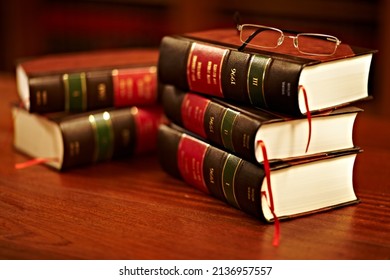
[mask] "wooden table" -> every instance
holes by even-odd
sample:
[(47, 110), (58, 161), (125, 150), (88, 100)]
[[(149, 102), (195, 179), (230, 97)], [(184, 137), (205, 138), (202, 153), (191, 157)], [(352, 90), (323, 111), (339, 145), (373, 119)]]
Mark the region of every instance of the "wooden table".
[(7, 259), (390, 259), (390, 144), (389, 120), (381, 119), (365, 112), (359, 115), (355, 130), (355, 143), (366, 150), (357, 159), (354, 178), (357, 193), (361, 200), (359, 204), (323, 213), (281, 222), (281, 243), (279, 247), (272, 247), (273, 226), (263, 224), (255, 219), (166, 175), (153, 155), (99, 164), (62, 173), (58, 173), (44, 166), (35, 166), (20, 170), (14, 169), (14, 164), (28, 160), (25, 156), (15, 152), (12, 146), (13, 135), (10, 103), (18, 100), (13, 75), (0, 75), (0, 140), (1, 144), (0, 167), (0, 259)]

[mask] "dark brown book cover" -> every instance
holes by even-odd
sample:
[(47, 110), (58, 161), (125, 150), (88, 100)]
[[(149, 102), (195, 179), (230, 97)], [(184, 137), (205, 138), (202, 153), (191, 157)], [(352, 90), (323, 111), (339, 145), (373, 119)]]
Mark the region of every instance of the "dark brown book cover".
[[(301, 55), (293, 46), (292, 42), (286, 42), (273, 51), (248, 46), (243, 52), (237, 50), (241, 44), (236, 29), (230, 29), (218, 29), (164, 37), (161, 41), (158, 72), (159, 79), (162, 83), (174, 85), (185, 91), (191, 91), (216, 97), (225, 98), (236, 102), (291, 115), (303, 115), (308, 111), (315, 112), (366, 98), (369, 94), (367, 89), (372, 55), (376, 51), (355, 47), (341, 43), (334, 54), (330, 56)], [(323, 69), (328, 73), (335, 73), (322, 82), (324, 75), (323, 71), (317, 74), (315, 66), (321, 67), (326, 65), (332, 69)], [(337, 100), (330, 102), (323, 102), (320, 97), (326, 94)], [(349, 76), (350, 84), (345, 86), (346, 79), (340, 77), (348, 73), (355, 77)], [(304, 80), (303, 73), (313, 73), (311, 78)], [(308, 100), (305, 105), (301, 105), (304, 95)], [(355, 69), (359, 69), (360, 73), (354, 73)], [(356, 91), (356, 95), (347, 94)], [(359, 62), (358, 67), (353, 63)]]
[(15, 133), (14, 134), (14, 145), (16, 149), (33, 158), (42, 158), (47, 159), (47, 164), (59, 170), (66, 170), (77, 167), (115, 159), (150, 153), (156, 151), (157, 132), (159, 125), (167, 121), (160, 106), (138, 107), (134, 106), (123, 108), (110, 108), (106, 110), (98, 110), (80, 114), (53, 113), (44, 115), (29, 113), (24, 108), (13, 107)]
[[(361, 109), (351, 106), (344, 107), (313, 115), (311, 121), (311, 128), (315, 138), (306, 152), (304, 148), (306, 143), (301, 144), (301, 149), (294, 150), (297, 141), (292, 135), (308, 133), (309, 129), (308, 120), (304, 117), (292, 118), (288, 116), (248, 106), (239, 105), (209, 96), (182, 91), (172, 86), (166, 85), (161, 88), (161, 99), (165, 114), (170, 120), (187, 131), (237, 155), (249, 161), (258, 162), (257, 153), (256, 139), (268, 140), (268, 151), (271, 157), (275, 154), (272, 148), (281, 149), (287, 147), (285, 157), (277, 158), (271, 160), (284, 159), (293, 155), (289, 154), (293, 151), (294, 157), (301, 156), (309, 156), (315, 153), (325, 152), (353, 147), (352, 139), (354, 120)], [(276, 124), (277, 144), (269, 143), (271, 138), (261, 138), (265, 134), (258, 132), (265, 126), (271, 127)], [(339, 130), (349, 137), (348, 141), (344, 138), (339, 138)], [(332, 142), (333, 146), (327, 146), (326, 150), (319, 147), (325, 147), (324, 143)], [(303, 131), (298, 124), (303, 123)], [(322, 125), (326, 121), (326, 127)]]
[[(158, 155), (161, 166), (168, 174), (207, 194), (214, 196), (230, 205), (262, 220), (273, 221), (269, 214), (267, 219), (264, 212), (269, 206), (262, 204), (276, 202), (275, 212), (278, 213), (278, 207), (283, 207), (277, 202), (284, 194), (276, 189), (283, 188), (282, 183), (271, 185), (265, 184), (267, 173), (265, 165), (256, 165), (218, 148), (200, 139), (187, 134), (171, 126), (161, 125), (158, 132)], [(324, 155), (290, 161), (270, 163), (270, 175), (271, 180), (279, 170), (288, 172), (296, 167), (310, 169), (311, 164), (324, 163), (319, 171), (324, 171), (323, 176), (331, 177), (324, 169), (328, 168), (333, 169), (335, 162), (340, 161), (350, 164), (352, 158), (352, 167), (354, 158), (360, 150), (357, 146), (353, 148), (337, 151)], [(277, 218), (284, 219), (330, 209), (358, 202), (357, 198), (354, 193), (352, 181), (345, 186), (340, 186), (339, 180), (344, 176), (349, 177), (353, 174), (349, 168), (349, 171), (337, 177), (334, 182), (328, 181), (325, 188), (333, 188), (327, 184), (334, 184), (335, 189), (340, 188), (348, 194), (333, 202), (329, 202), (332, 198), (327, 202), (316, 205), (316, 201), (304, 201), (310, 205), (306, 211), (292, 210), (299, 205), (289, 205), (288, 214), (279, 214)], [(283, 182), (287, 185), (293, 183), (299, 188), (303, 185), (310, 188), (312, 193), (318, 186), (313, 188), (302, 182)], [(308, 182), (321, 182), (321, 176), (315, 176), (309, 180), (310, 174), (306, 175)], [(297, 195), (293, 189), (289, 189), (290, 195)], [(272, 202), (270, 196), (274, 189), (274, 197)], [(297, 177), (296, 180), (306, 180), (306, 178)], [(289, 172), (290, 178), (293, 173)], [(340, 163), (335, 165), (341, 167)]]
[(21, 60), (17, 63), (17, 84), (20, 97), (24, 105), (30, 112), (45, 113), (62, 111), (73, 112), (81, 112), (110, 107), (118, 107), (140, 105), (149, 105), (157, 103), (158, 99), (157, 92), (157, 71), (158, 49), (119, 49), (115, 50), (97, 51), (49, 55)]

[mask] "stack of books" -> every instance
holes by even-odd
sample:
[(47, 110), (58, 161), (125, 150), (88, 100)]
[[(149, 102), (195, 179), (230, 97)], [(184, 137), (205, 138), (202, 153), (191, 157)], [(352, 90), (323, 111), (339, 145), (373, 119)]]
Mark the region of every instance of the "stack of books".
[(137, 49), (55, 55), (20, 61), (17, 66), (17, 83), (21, 104), (13, 107), (14, 133), (14, 145), (17, 150), (30, 156), (34, 159), (17, 167), (22, 167), (42, 162), (58, 170), (66, 170), (74, 167), (157, 150), (162, 169), (192, 186), (266, 222), (274, 222), (276, 227), (274, 245), (279, 243), (279, 220), (305, 215), (355, 203), (359, 201), (354, 189), (353, 174), (355, 158), (362, 150), (353, 143), (355, 119), (362, 110), (351, 105), (355, 102), (369, 99), (368, 87), (371, 64), (375, 51), (351, 46), (332, 36), (320, 34), (292, 34), (270, 27), (251, 25), (238, 25), (236, 29), (219, 29), (163, 37), (159, 50)]
[(18, 62), (16, 70), (16, 81), (21, 104), (13, 106), (14, 134), (14, 147), (19, 151), (31, 157), (32, 160), (16, 165), (20, 168), (39, 163), (44, 163), (58, 170), (65, 170), (78, 166), (88, 165), (117, 158), (155, 151), (158, 126), (166, 120), (158, 100), (157, 63), (159, 50), (143, 49), (124, 49), (126, 50), (105, 51), (59, 54), (27, 59)]
[(158, 76), (161, 83), (161, 97), (164, 111), (170, 121), (171, 125), (161, 125), (158, 134), (158, 151), (160, 164), (166, 172), (211, 195), (266, 222), (274, 222), (276, 226), (274, 245), (279, 243), (279, 220), (318, 212), (358, 202), (358, 198), (354, 190), (353, 173), (355, 158), (361, 150), (353, 141), (355, 119), (361, 110), (350, 105), (354, 102), (369, 99), (368, 84), (372, 58), (375, 51), (355, 47), (342, 43), (336, 37), (319, 34), (285, 34), (281, 31), (262, 26), (242, 25), (237, 29), (218, 29), (164, 37), (161, 42), (158, 66)]

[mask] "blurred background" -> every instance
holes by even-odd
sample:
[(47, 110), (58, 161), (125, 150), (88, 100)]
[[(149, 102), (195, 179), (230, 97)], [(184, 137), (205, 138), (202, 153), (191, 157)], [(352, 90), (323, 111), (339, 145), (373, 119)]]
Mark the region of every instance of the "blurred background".
[(84, 0), (2, 0), (0, 4), (0, 72), (15, 72), (15, 61), (19, 58), (53, 53), (134, 47), (158, 47), (161, 38), (166, 34), (180, 33), (220, 27), (233, 27), (233, 13), (238, 10), (242, 17), (242, 22), (270, 25), (284, 29), (332, 34), (336, 36), (346, 43), (379, 50), (373, 65), (373, 74), (369, 89), (376, 100), (367, 108), (375, 114), (390, 117), (390, 95), (387, 91), (387, 77), (390, 77), (390, 2), (386, 0), (243, 0), (236, 1), (228, 0)]

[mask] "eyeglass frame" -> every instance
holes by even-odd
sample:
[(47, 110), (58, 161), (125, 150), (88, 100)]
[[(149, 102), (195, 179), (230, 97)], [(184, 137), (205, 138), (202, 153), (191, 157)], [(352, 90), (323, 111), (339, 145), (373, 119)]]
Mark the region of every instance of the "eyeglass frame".
[[(243, 44), (238, 48), (238, 51), (243, 51), (247, 45), (251, 45), (250, 41), (257, 36), (262, 29), (272, 30), (277, 32), (281, 34), (277, 42), (276, 46), (272, 47), (262, 46), (254, 44), (253, 45), (258, 47), (272, 49), (279, 47), (284, 41), (285, 37), (292, 39), (294, 47), (301, 53), (306, 55), (321, 56), (329, 56), (333, 55), (336, 51), (341, 42), (336, 36), (326, 34), (316, 33), (301, 33), (293, 31), (287, 30), (284, 31), (278, 28), (263, 25), (251, 24), (237, 24), (236, 27), (238, 34), (239, 32), (240, 40)], [(322, 54), (305, 52), (299, 49), (298, 42), (298, 36), (307, 36), (326, 37), (332, 39), (335, 43), (335, 47), (333, 52), (329, 54)], [(242, 30), (244, 26), (249, 26), (257, 28), (245, 41), (242, 38)], [(287, 33), (292, 33), (296, 35), (285, 35), (285, 31)]]

